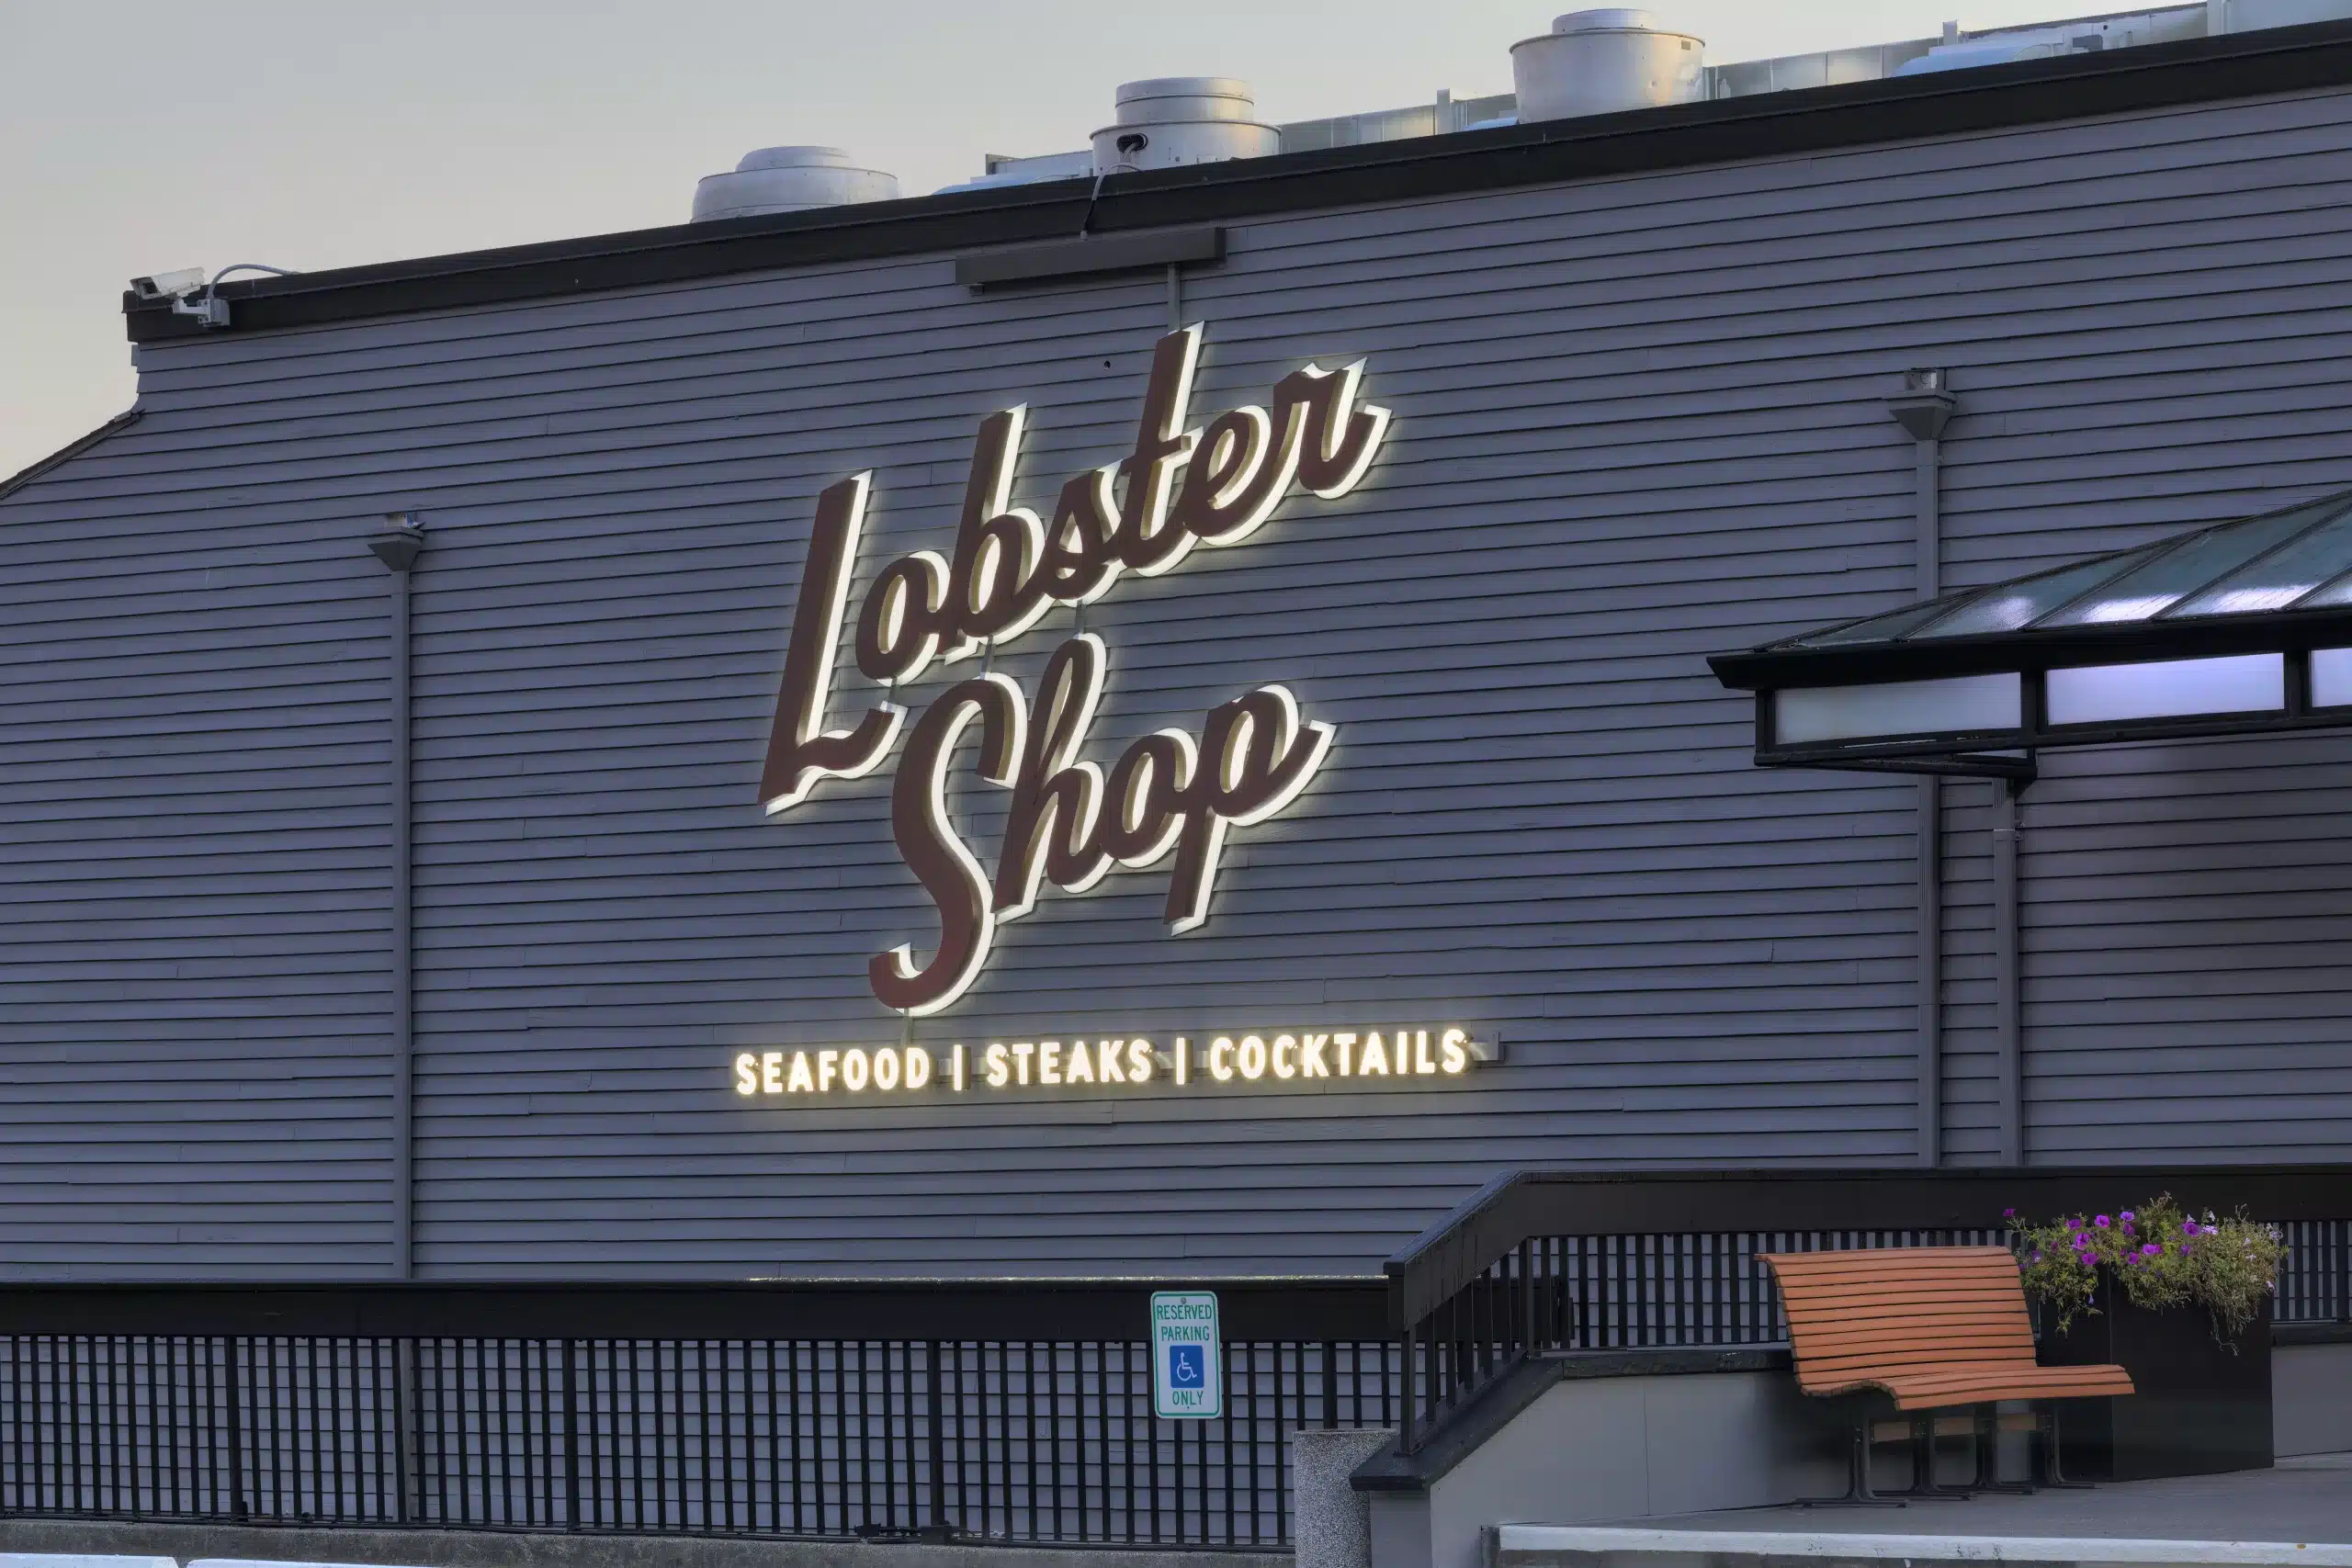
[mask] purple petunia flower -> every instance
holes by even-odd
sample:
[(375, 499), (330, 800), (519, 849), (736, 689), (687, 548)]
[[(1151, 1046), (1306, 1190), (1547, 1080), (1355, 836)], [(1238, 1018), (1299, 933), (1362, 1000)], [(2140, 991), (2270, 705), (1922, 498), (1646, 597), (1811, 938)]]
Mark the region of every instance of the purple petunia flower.
[(2101, 1214), (2097, 1216), (2095, 1224), (2100, 1229), (2109, 1228), (2111, 1223), (2109, 1215)]
[(2081, 1223), (2078, 1219), (2070, 1217), (2064, 1221), (2064, 1228), (2070, 1232), (2075, 1232), (2081, 1230)]
[(2196, 1221), (2192, 1219), (2184, 1221), (2184, 1231), (2186, 1235), (2192, 1236), (2200, 1234), (2199, 1226)]
[(2145, 1257), (2154, 1257), (2161, 1256), (2164, 1250), (2161, 1246), (2154, 1244), (2145, 1244), (2140, 1249), (2140, 1255)]
[(2038, 1263), (2043, 1260), (2043, 1255), (2041, 1251), (2037, 1250), (2031, 1255), (2031, 1261)]
[(2120, 1216), (2121, 1220), (2127, 1224), (2134, 1221), (2136, 1217), (2135, 1213), (2132, 1211), (2123, 1211)]

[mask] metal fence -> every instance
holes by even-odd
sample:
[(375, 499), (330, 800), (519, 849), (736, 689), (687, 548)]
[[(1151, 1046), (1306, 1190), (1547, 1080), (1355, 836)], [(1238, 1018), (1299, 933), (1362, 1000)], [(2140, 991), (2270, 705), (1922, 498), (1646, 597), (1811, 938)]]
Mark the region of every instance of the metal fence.
[[(931, 1339), (818, 1337), (36, 1333), (0, 1336), (0, 1513), (282, 1524), (780, 1536), (888, 1537), (1274, 1550), (1288, 1547), (1288, 1435), (1300, 1426), (1394, 1426), (1401, 1407), (1396, 1346), (1385, 1337), (1227, 1339), (1223, 1415), (1208, 1421), (1155, 1418), (1147, 1344), (1140, 1333), (1114, 1337)], [(1104, 1301), (1043, 1288), (1031, 1315), (1040, 1335), (1064, 1323), (1101, 1330)], [(1348, 1316), (1378, 1334), (1379, 1287), (1359, 1281)]]

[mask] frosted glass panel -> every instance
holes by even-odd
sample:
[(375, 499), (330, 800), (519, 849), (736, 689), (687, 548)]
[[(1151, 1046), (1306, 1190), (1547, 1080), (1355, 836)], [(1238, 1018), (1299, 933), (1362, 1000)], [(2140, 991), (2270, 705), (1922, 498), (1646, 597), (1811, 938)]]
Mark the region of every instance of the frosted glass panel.
[(1775, 732), (1777, 744), (1792, 744), (1878, 737), (2014, 729), (2021, 724), (2020, 677), (2013, 672), (1934, 680), (1823, 688), (1792, 688), (1775, 693)]
[(2284, 661), (2281, 653), (2268, 653), (2220, 658), (2051, 670), (2046, 680), (2048, 721), (2054, 726), (2240, 712), (2277, 711), (2284, 707)]
[(2312, 699), (2313, 706), (2334, 706), (2352, 705), (2352, 649), (2316, 649), (2311, 654)]

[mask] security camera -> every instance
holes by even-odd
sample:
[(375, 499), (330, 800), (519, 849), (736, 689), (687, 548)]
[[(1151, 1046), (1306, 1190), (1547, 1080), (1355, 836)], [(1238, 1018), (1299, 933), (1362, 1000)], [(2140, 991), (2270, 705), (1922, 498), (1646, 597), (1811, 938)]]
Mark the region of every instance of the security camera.
[(179, 298), (202, 288), (206, 280), (205, 271), (201, 266), (131, 278), (130, 286), (136, 298), (149, 300)]

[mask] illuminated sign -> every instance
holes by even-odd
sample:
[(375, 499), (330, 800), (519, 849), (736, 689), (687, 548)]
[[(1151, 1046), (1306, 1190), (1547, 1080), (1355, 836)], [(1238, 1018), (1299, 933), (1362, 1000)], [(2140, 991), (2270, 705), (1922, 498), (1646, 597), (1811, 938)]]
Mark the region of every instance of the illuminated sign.
[(740, 1052), (734, 1058), (734, 1086), (738, 1096), (804, 1099), (973, 1096), (1084, 1089), (1099, 1092), (1185, 1092), (1233, 1088), (1261, 1089), (1419, 1087), (1464, 1077), (1476, 1065), (1498, 1059), (1498, 1046), (1460, 1027), (1248, 1032), (1203, 1037), (1177, 1035), (1163, 1045), (1141, 1037), (1004, 1040), (933, 1046), (908, 1044)]
[[(1074, 632), (1049, 657), (1034, 705), (1013, 679), (988, 671), (944, 690), (910, 725), (896, 695), (933, 669), (1005, 649), (1057, 604), (1076, 608), (1102, 597), (1124, 572), (1149, 578), (1174, 569), (1195, 547), (1231, 547), (1256, 533), (1295, 486), (1326, 501), (1347, 495), (1367, 472), (1389, 425), (1388, 411), (1358, 400), (1361, 364), (1329, 372), (1309, 364), (1278, 381), (1268, 407), (1244, 406), (1187, 429), (1201, 327), (1169, 333), (1157, 345), (1131, 455), (1065, 482), (1050, 521), (1011, 502), (1026, 410), (990, 413), (979, 425), (952, 556), (917, 549), (879, 571), (854, 618), (854, 662), (884, 694), (846, 728), (829, 726), (839, 648), (873, 477), (861, 472), (820, 496), (760, 792), (769, 815), (797, 806), (823, 778), (859, 779), (879, 768), (904, 726), (908, 735), (892, 786), (892, 831), (899, 851), (939, 911), (940, 937), (925, 961), (907, 943), (869, 960), (869, 984), (883, 1005), (911, 1019), (949, 1007), (981, 972), (1000, 925), (1030, 912), (1045, 883), (1083, 893), (1114, 870), (1170, 864), (1165, 916), (1173, 934), (1205, 921), (1225, 837), (1281, 812), (1312, 779), (1333, 740), (1333, 726), (1304, 717), (1285, 688), (1265, 684), (1210, 709), (1196, 735), (1170, 728), (1136, 739), (1107, 769), (1080, 755), (1102, 694), (1109, 658), (1100, 637)], [(978, 777), (1012, 792), (1007, 829), (992, 874), (956, 830), (948, 812), (948, 783), (966, 740), (976, 743)], [(905, 1082), (911, 1057), (891, 1069)]]

